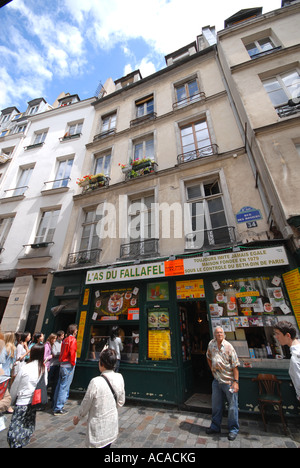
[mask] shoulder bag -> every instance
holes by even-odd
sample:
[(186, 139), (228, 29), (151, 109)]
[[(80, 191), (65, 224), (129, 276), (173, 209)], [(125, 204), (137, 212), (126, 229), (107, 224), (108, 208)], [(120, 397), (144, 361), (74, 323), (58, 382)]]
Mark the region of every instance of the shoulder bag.
[(32, 408), (38, 410), (45, 410), (46, 406), (48, 402), (47, 387), (45, 383), (45, 373), (43, 372), (38, 382), (35, 390), (33, 396), (31, 404)]
[(104, 378), (108, 385), (114, 397), (116, 403), (117, 405), (117, 397), (116, 393), (111, 384), (109, 381), (109, 379), (102, 374), (100, 376)]

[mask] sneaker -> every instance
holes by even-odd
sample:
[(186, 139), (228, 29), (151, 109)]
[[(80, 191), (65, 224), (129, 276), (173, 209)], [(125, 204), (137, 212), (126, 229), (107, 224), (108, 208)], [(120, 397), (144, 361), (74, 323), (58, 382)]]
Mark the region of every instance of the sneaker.
[(64, 415), (68, 414), (68, 411), (67, 411), (63, 409), (62, 410), (54, 411), (53, 410), (53, 415), (55, 416), (60, 415)]
[(230, 432), (228, 435), (228, 440), (230, 441), (234, 441), (236, 438), (238, 434), (236, 433)]

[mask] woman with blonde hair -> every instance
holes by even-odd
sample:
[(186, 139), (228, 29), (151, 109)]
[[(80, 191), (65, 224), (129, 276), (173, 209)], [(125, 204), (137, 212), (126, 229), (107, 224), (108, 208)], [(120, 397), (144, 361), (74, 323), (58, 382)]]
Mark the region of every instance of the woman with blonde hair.
[[(15, 333), (9, 332), (4, 334), (4, 346), (0, 355), (0, 366), (2, 369), (4, 377), (11, 378), (12, 370), (16, 360), (16, 347), (14, 343), (15, 341)], [(7, 411), (9, 414), (13, 414), (13, 410), (10, 406)]]

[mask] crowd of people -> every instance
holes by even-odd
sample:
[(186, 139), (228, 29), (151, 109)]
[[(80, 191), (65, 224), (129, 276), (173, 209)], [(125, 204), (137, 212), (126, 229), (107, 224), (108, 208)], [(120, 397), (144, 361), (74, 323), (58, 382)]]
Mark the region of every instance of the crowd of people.
[[(6, 333), (0, 336), (0, 415), (5, 412), (13, 414), (7, 434), (7, 440), (10, 448), (21, 448), (28, 444), (35, 429), (36, 409), (31, 405), (34, 392), (42, 375), (49, 394), (52, 407), (52, 415), (57, 416), (68, 414), (64, 407), (69, 395), (70, 388), (73, 378), (76, 364), (77, 344), (77, 325), (73, 324), (68, 327), (66, 335), (62, 330), (50, 334), (46, 341), (43, 333), (35, 333), (32, 338), (30, 333)], [(118, 432), (118, 415), (117, 408), (122, 406), (125, 401), (124, 381), (122, 375), (114, 371), (119, 365), (120, 355), (116, 352), (121, 345), (117, 339), (117, 334), (112, 332), (107, 348), (100, 354), (99, 368), (101, 375), (91, 380), (77, 417), (73, 419), (76, 426), (81, 418), (88, 415), (88, 425), (86, 441), (87, 447), (95, 447), (100, 448), (109, 446), (116, 439)]]

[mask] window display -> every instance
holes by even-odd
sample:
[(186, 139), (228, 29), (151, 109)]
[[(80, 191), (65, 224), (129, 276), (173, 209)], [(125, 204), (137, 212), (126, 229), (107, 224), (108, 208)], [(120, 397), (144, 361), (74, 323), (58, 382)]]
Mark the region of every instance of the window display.
[(264, 358), (282, 359), (289, 356), (288, 350), (282, 348), (275, 340), (273, 336), (273, 327), (279, 320), (289, 320), (296, 326), (296, 322), (288, 298), (286, 294), (281, 276), (262, 276), (232, 279), (212, 283), (214, 291), (214, 303), (210, 304), (210, 313), (213, 330), (218, 326), (222, 326), (229, 340), (236, 349), (239, 356), (251, 359)]
[[(123, 344), (123, 349), (121, 353), (121, 362), (134, 363), (138, 363), (139, 357), (139, 324), (133, 324), (131, 325), (121, 325), (119, 329), (119, 335)], [(91, 328), (89, 349), (88, 353), (87, 360), (92, 361), (99, 361), (99, 357), (101, 352), (108, 341), (112, 325), (107, 324), (94, 324)]]
[(128, 311), (134, 308), (136, 312), (138, 308), (139, 291), (139, 287), (131, 287), (130, 286), (120, 289), (100, 290), (96, 290), (95, 293), (94, 312), (92, 318), (95, 321), (128, 319)]

